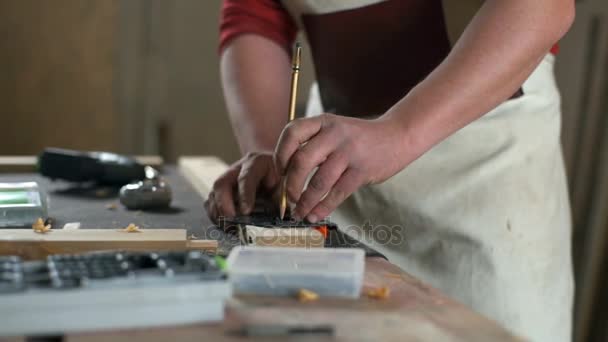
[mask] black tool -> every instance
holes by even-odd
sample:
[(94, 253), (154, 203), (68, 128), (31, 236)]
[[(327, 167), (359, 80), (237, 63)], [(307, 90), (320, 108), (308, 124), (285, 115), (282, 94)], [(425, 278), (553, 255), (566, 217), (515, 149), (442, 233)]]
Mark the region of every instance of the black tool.
[(320, 325), (249, 325), (245, 326), (236, 333), (241, 335), (249, 337), (293, 336), (310, 335), (319, 335), (334, 336), (334, 327), (326, 324)]
[(95, 182), (108, 185), (123, 185), (130, 182), (144, 179), (146, 175), (144, 166), (139, 163), (133, 158), (108, 152), (87, 152), (56, 148), (47, 148), (38, 156), (38, 167), (41, 174), (52, 179), (60, 179), (73, 182)]

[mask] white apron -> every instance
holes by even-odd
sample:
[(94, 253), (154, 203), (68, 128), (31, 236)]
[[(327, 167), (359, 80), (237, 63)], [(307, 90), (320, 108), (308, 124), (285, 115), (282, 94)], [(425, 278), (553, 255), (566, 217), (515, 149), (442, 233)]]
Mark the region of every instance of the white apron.
[[(385, 183), (362, 188), (347, 200), (331, 217), (344, 230), (374, 247), (407, 272), (432, 285), (484, 315), (497, 321), (516, 334), (534, 341), (568, 341), (571, 337), (573, 282), (571, 258), (571, 221), (566, 179), (560, 142), (560, 97), (553, 75), (554, 56), (548, 54), (523, 86), (524, 96), (506, 102), (445, 140)], [(323, 113), (317, 89), (313, 86), (307, 112), (309, 116)]]

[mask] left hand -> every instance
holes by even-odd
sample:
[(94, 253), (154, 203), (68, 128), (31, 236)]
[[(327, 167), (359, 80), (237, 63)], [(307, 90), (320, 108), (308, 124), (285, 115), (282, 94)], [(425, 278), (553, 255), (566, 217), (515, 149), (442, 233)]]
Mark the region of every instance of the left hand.
[[(305, 218), (312, 223), (326, 217), (342, 203), (346, 198), (363, 185), (381, 183), (397, 173), (414, 160), (417, 156), (408, 146), (408, 138), (403, 129), (394, 119), (381, 118), (373, 120), (367, 120), (328, 114), (324, 114), (319, 116), (295, 120), (286, 126), (279, 139), (274, 155), (274, 160), (278, 173), (287, 176), (287, 193), (289, 200), (296, 204), (291, 216), (297, 219)], [(304, 190), (306, 179), (317, 166), (318, 169)]]

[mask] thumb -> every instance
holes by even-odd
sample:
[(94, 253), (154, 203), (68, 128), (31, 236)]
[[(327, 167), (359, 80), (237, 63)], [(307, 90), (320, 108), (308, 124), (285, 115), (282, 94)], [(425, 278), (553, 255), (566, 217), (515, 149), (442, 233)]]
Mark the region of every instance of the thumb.
[(250, 214), (254, 207), (256, 198), (257, 189), (269, 170), (265, 164), (248, 161), (244, 164), (238, 177), (239, 208), (239, 210), (242, 215), (246, 215)]

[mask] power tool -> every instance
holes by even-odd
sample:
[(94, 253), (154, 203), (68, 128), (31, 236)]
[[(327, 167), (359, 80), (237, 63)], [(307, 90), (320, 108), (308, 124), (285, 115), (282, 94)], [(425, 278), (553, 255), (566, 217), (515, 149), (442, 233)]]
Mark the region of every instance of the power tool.
[(139, 163), (133, 158), (108, 152), (87, 152), (56, 148), (47, 148), (38, 156), (38, 167), (41, 174), (52, 179), (60, 179), (73, 182), (95, 182), (106, 185), (123, 185), (133, 181), (141, 180), (145, 179), (145, 167)]

